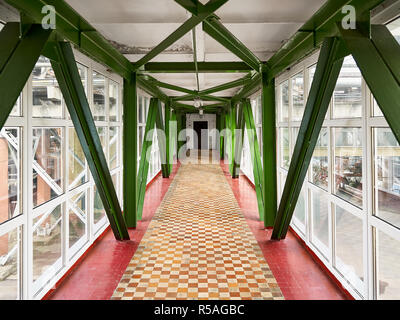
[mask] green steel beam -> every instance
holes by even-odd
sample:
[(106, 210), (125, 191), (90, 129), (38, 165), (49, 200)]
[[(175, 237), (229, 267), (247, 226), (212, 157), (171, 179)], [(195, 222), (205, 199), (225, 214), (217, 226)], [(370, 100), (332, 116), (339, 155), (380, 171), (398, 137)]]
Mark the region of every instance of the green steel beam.
[(236, 139), (235, 133), (236, 131), (236, 126), (237, 108), (238, 110), (237, 105), (231, 105), (231, 111), (229, 114), (230, 136), (231, 146), (229, 152), (230, 150), (230, 172), (233, 179), (234, 177), (235, 155)]
[(171, 175), (173, 168), (174, 157), (174, 152), (177, 156), (177, 145), (178, 145), (177, 141), (178, 137), (176, 112), (175, 110), (171, 110), (171, 116), (169, 126), (169, 144), (170, 148), (169, 155), (170, 159), (169, 168), (169, 172)]
[(58, 57), (57, 62), (52, 60), (52, 65), (70, 115), (86, 158), (94, 180), (115, 237), (118, 240), (129, 240), (129, 235), (109, 170), (103, 150), (90, 109), (84, 88), (82, 84), (78, 69), (70, 43), (66, 42), (56, 42)]
[(203, 30), (210, 36), (230, 51), (237, 56), (255, 70), (258, 71), (261, 62), (243, 43), (239, 40), (218, 20), (216, 16), (212, 16), (203, 21)]
[(199, 71), (198, 66), (197, 56), (197, 52), (196, 33), (196, 28), (194, 28), (192, 29), (193, 53), (193, 58), (195, 66), (195, 71), (197, 88), (197, 92), (200, 91)]
[(340, 35), (336, 24), (341, 22), (344, 16), (341, 9), (346, 5), (352, 5), (355, 9), (358, 17), (366, 16), (369, 12), (385, 0), (328, 0), (289, 40), (275, 55), (268, 60), (268, 64), (270, 68), (269, 77), (273, 78), (290, 66), (305, 57), (313, 51), (320, 47), (326, 37), (332, 37)]
[(20, 23), (8, 23), (0, 33), (0, 98), (0, 129), (3, 127), (30, 75), (43, 49), (51, 34), (52, 31), (44, 30), (41, 25), (32, 25), (26, 33), (24, 37), (20, 38)]
[(165, 105), (165, 117), (164, 122), (165, 134), (166, 142), (165, 140), (166, 146), (166, 163), (167, 167), (166, 174), (166, 178), (170, 177), (172, 160), (170, 157), (171, 157), (171, 140), (169, 139), (173, 139), (173, 138), (170, 132), (170, 128), (171, 110), (171, 103), (169, 99)]
[(243, 103), (240, 103), (238, 107), (238, 111), (236, 123), (235, 138), (235, 144), (233, 164), (233, 171), (232, 178), (236, 179), (239, 178), (240, 172), (240, 168), (242, 155), (244, 138), (244, 131), (245, 125), (243, 107), (244, 109)]
[(399, 56), (400, 48), (399, 44), (387, 27), (383, 25), (371, 25), (371, 32), (372, 40), (376, 48), (389, 69), (390, 69), (393, 75), (396, 79), (400, 85), (400, 61)]
[(263, 185), (263, 170), (261, 160), (260, 149), (257, 137), (256, 129), (253, 115), (250, 100), (246, 98), (243, 102), (243, 108), (244, 116), (247, 132), (248, 139), (250, 148), (250, 152), (253, 169), (254, 183), (256, 191), (257, 201), (260, 221), (264, 221), (264, 208)]
[(274, 225), (277, 209), (277, 174), (276, 151), (276, 136), (275, 91), (275, 80), (269, 80), (267, 70), (261, 68), (262, 84), (262, 94), (261, 98), (262, 106), (262, 141), (263, 181), (264, 216), (264, 225), (266, 228)]
[(96, 31), (94, 27), (92, 26), (75, 11), (63, 0), (7, 0), (5, 1), (14, 7), (40, 25), (43, 18), (42, 10), (43, 6), (48, 5), (54, 6), (56, 10), (56, 31), (61, 37), (66, 39), (75, 45), (84, 53), (88, 55), (97, 61), (108, 66), (115, 72), (125, 78), (129, 79), (131, 71), (134, 71), (131, 62), (127, 59)]
[[(143, 73), (196, 73), (196, 68), (194, 62), (150, 62), (142, 66), (139, 71)], [(253, 69), (243, 62), (198, 62), (198, 72), (203, 73), (247, 73), (253, 70)]]
[(198, 1), (196, 0), (173, 0), (176, 2), (188, 11), (194, 15), (197, 15), (198, 13)]
[(134, 64), (134, 68), (137, 69), (144, 65), (161, 53), (181, 38), (210, 15), (215, 11), (225, 4), (228, 0), (209, 0), (204, 6), (204, 10), (197, 15), (198, 16), (194, 15), (186, 21), (176, 30), (172, 33), (147, 54), (142, 58)]
[(251, 78), (250, 79), (249, 75), (244, 76), (246, 77), (236, 80), (220, 85), (207, 89), (200, 91), (199, 92), (200, 95), (207, 95), (226, 90), (238, 87), (247, 85), (249, 82)]
[(142, 148), (141, 153), (139, 167), (137, 185), (137, 219), (140, 220), (142, 219), (143, 208), (147, 183), (148, 174), (149, 166), (149, 159), (147, 159), (148, 154), (152, 144), (152, 137), (148, 137), (151, 131), (155, 129), (156, 120), (158, 112), (159, 104), (159, 99), (155, 98), (151, 98), (149, 108), (148, 114), (146, 122), (145, 131), (143, 138)]
[(168, 96), (163, 93), (158, 87), (154, 85), (151, 81), (143, 79), (142, 77), (137, 77), (137, 84), (146, 92), (152, 96), (156, 98), (157, 98), (165, 103), (168, 101)]
[(128, 228), (136, 228), (137, 222), (137, 142), (137, 74), (132, 72), (132, 80), (128, 80), (124, 79), (123, 106), (124, 113), (123, 122), (123, 186), (124, 216)]
[(179, 92), (190, 94), (196, 94), (196, 91), (188, 89), (182, 87), (167, 83), (159, 81), (156, 79), (148, 75), (142, 75), (141, 78), (145, 81), (147, 80), (155, 86)]
[(162, 174), (163, 178), (167, 178), (169, 177), (168, 170), (169, 172), (168, 165), (167, 155), (166, 136), (167, 134), (165, 130), (164, 123), (162, 108), (161, 102), (159, 102), (157, 107), (156, 124), (157, 132), (156, 130), (159, 150)]
[(248, 97), (249, 96), (257, 91), (261, 86), (261, 77), (260, 73), (258, 73), (254, 75), (253, 76), (245, 86), (233, 97), (232, 98), (232, 103), (236, 104), (237, 103), (241, 100)]
[[(224, 135), (220, 134), (220, 159), (223, 160), (224, 160), (225, 156), (225, 139)], [(220, 117), (220, 127), (219, 132), (221, 133), (225, 128), (226, 130), (225, 117), (225, 111), (222, 111)]]
[(400, 65), (400, 46), (389, 31), (385, 26), (372, 26), (372, 40), (367, 37), (360, 32), (355, 30), (348, 31), (340, 30), (348, 48), (353, 56), (365, 80), (373, 94), (398, 142), (400, 142)]
[(190, 94), (181, 96), (171, 97), (172, 101), (191, 101), (197, 98), (198, 98), (205, 101), (217, 101), (221, 102), (226, 103), (230, 101), (230, 98), (225, 97), (221, 97), (209, 95), (194, 93), (195, 94)]
[(292, 216), (307, 172), (322, 125), (343, 63), (342, 49), (343, 43), (337, 38), (327, 38), (322, 46), (314, 77), (298, 135), (284, 188), (276, 218), (272, 235), (272, 239), (277, 240), (285, 239)]

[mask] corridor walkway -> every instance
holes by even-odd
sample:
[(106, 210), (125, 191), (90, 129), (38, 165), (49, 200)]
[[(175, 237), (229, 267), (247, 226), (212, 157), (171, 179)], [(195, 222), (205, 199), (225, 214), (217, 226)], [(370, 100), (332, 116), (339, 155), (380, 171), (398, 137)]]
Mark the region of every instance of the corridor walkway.
[(181, 166), (164, 199), (156, 213), (111, 299), (129, 300), (134, 299), (283, 299), (283, 296), (271, 271), (264, 258), (259, 246), (242, 214), (231, 188), (226, 179), (220, 165), (205, 165), (187, 164)]

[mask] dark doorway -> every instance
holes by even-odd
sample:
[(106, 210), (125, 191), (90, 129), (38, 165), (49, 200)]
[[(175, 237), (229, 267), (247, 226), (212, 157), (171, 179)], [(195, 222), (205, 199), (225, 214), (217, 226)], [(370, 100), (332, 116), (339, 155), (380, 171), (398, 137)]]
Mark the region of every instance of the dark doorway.
[[(194, 121), (193, 127), (194, 125), (194, 131), (196, 132), (198, 139), (198, 146), (194, 145), (194, 148), (201, 149), (205, 150), (208, 149), (208, 141), (204, 140), (208, 137), (208, 122), (206, 121)], [(207, 130), (207, 131), (203, 133), (204, 136), (202, 137), (202, 130)]]

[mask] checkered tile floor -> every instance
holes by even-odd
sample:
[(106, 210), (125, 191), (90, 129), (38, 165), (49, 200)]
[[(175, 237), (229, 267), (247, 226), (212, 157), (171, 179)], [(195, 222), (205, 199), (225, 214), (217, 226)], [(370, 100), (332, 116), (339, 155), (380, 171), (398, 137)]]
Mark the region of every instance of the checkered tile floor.
[(242, 213), (219, 165), (202, 165), (189, 164), (181, 166), (162, 203), (158, 209), (147, 231), (113, 295), (112, 299), (118, 300), (149, 299), (219, 299), (223, 300), (254, 299), (283, 299), (283, 296)]

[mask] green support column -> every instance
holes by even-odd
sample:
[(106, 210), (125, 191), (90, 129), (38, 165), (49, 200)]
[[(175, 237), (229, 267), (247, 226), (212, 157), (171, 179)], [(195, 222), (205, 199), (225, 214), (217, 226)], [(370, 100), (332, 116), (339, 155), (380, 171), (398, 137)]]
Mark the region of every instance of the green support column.
[(251, 100), (247, 99), (243, 103), (243, 109), (247, 132), (248, 139), (250, 148), (251, 158), (253, 169), (254, 181), (256, 192), (258, 206), (259, 212), (259, 217), (261, 221), (264, 221), (264, 209), (263, 186), (263, 170), (261, 162), (260, 148), (258, 142), (255, 124), (250, 101)]
[(8, 23), (0, 33), (0, 98), (0, 129), (3, 127), (16, 102), (28, 79), (35, 65), (51, 34), (51, 31), (43, 29), (41, 25), (32, 25), (26, 33), (24, 37), (20, 38), (20, 23)]
[(243, 109), (243, 103), (240, 103), (238, 107), (237, 122), (235, 132), (234, 134), (235, 136), (234, 161), (233, 166), (233, 173), (232, 178), (237, 179), (235, 178), (239, 178), (240, 171), (240, 167), (242, 154), (244, 138), (244, 129), (245, 125)]
[(229, 151), (230, 153), (229, 157), (230, 163), (230, 172), (233, 179), (234, 177), (235, 156), (235, 146), (236, 142), (235, 135), (236, 126), (237, 108), (237, 104), (236, 104), (231, 107), (229, 116), (230, 131), (231, 129), (230, 136), (230, 146), (231, 146)]
[(219, 129), (220, 137), (220, 159), (223, 160), (224, 160), (225, 156), (225, 137), (221, 134), (224, 129), (226, 128), (225, 125), (225, 110), (220, 116), (220, 131)]
[(155, 129), (156, 120), (158, 112), (159, 104), (159, 100), (155, 98), (151, 98), (146, 123), (140, 159), (137, 183), (137, 219), (140, 220), (142, 219), (142, 214), (147, 183), (149, 164), (149, 159), (147, 159), (148, 151), (151, 147), (152, 143), (152, 137), (148, 137), (150, 131)]
[(277, 174), (276, 151), (276, 126), (275, 103), (275, 83), (274, 79), (269, 81), (267, 73), (263, 66), (261, 70), (262, 78), (262, 95), (261, 99), (262, 105), (262, 127), (263, 139), (262, 147), (263, 175), (263, 188), (264, 210), (264, 225), (266, 228), (274, 225), (277, 209)]
[(166, 167), (167, 165), (166, 171), (166, 175), (165, 179), (169, 177), (172, 170), (171, 169), (172, 160), (170, 155), (171, 151), (170, 149), (171, 149), (170, 145), (171, 143), (170, 128), (171, 110), (170, 105), (170, 101), (168, 98), (168, 100), (165, 104), (165, 123), (164, 128), (165, 126), (166, 150)]
[(164, 129), (164, 122), (161, 102), (159, 100), (157, 108), (156, 123), (158, 143), (159, 149), (162, 174), (163, 178), (168, 178), (169, 174), (168, 175), (169, 168), (168, 170), (167, 156), (166, 137), (166, 133)]
[(58, 57), (58, 62), (52, 61), (52, 65), (70, 115), (86, 158), (94, 180), (115, 237), (118, 240), (129, 240), (129, 234), (121, 210), (103, 150), (90, 109), (84, 88), (82, 84), (78, 69), (70, 43), (64, 42), (58, 42), (55, 44)]
[(343, 47), (341, 42), (336, 38), (327, 38), (324, 42), (321, 50), (315, 74), (305, 109), (303, 119), (300, 128), (289, 169), (273, 230), (272, 239), (276, 240), (285, 239), (295, 207), (307, 172), (322, 125), (343, 63)]
[(396, 40), (385, 26), (373, 26), (371, 27), (372, 40), (356, 30), (341, 30), (342, 35), (348, 48), (353, 56), (363, 76), (375, 98), (382, 112), (398, 142), (400, 142), (400, 51), (400, 46)]
[(137, 189), (136, 191), (137, 185), (137, 90), (136, 86), (137, 80), (137, 74), (133, 72), (130, 80), (124, 79), (123, 106), (124, 110), (123, 129), (123, 186), (124, 216), (128, 228), (135, 228), (137, 223)]
[(176, 159), (178, 159), (177, 146), (178, 145), (177, 140), (178, 136), (177, 131), (177, 126), (176, 111), (171, 112), (171, 119), (169, 127), (170, 147), (169, 156), (170, 154), (170, 165), (169, 172), (172, 173), (173, 167), (174, 158), (174, 154), (176, 155)]

